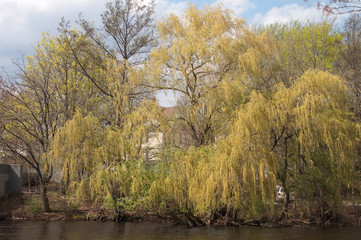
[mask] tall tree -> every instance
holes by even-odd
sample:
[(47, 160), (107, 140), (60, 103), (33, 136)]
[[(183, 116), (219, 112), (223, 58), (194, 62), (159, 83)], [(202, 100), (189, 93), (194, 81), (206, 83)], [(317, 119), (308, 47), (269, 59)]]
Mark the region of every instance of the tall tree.
[[(153, 47), (155, 43), (155, 24), (153, 19), (155, 3), (153, 0), (149, 1), (115, 0), (106, 4), (106, 9), (101, 16), (103, 24), (101, 28), (97, 28), (90, 22), (81, 17), (78, 22), (91, 42), (85, 41), (82, 46), (74, 46), (69, 43), (69, 46), (78, 62), (78, 69), (105, 95), (111, 98), (118, 107), (126, 108), (131, 111), (132, 108), (145, 98), (149, 96), (149, 90), (141, 86), (129, 77), (129, 72), (136, 67), (142, 64)], [(126, 98), (120, 98), (116, 95), (119, 89), (126, 89)], [(116, 121), (119, 123), (121, 116), (117, 116)], [(63, 23), (62, 27), (65, 31), (67, 26)], [(114, 74), (113, 67), (117, 68), (116, 74)], [(86, 60), (82, 58), (84, 55)]]
[(46, 213), (50, 211), (49, 203), (47, 193), (47, 185), (51, 178), (53, 173), (53, 164), (52, 159), (48, 158), (45, 154), (50, 147), (50, 143), (56, 129), (59, 118), (58, 106), (55, 100), (56, 94), (49, 77), (53, 64), (38, 62), (34, 59), (29, 59), (29, 64), (22, 74), (22, 81), (18, 83), (1, 84), (2, 98), (0, 104), (0, 110), (1, 114), (0, 123), (1, 132), (0, 139), (0, 145), (3, 151), (9, 155), (26, 162), (36, 170), (40, 181), (41, 196), (43, 204), (43, 209)]
[(102, 127), (98, 119), (92, 115), (84, 116), (79, 112), (56, 133), (53, 141), (51, 150), (48, 155), (51, 158), (57, 160), (57, 165), (62, 168), (62, 176), (64, 184), (69, 193), (74, 194), (75, 193), (79, 201), (84, 200), (100, 201), (114, 210), (114, 216), (116, 220), (120, 219), (127, 201), (131, 196), (134, 200), (142, 197), (146, 189), (142, 189), (143, 181), (147, 181), (147, 173), (143, 171), (144, 157), (142, 146), (145, 140), (144, 136), (150, 131), (155, 132), (162, 120), (161, 110), (154, 101), (144, 102), (134, 111), (128, 115), (123, 128), (105, 126)]
[[(254, 92), (249, 103), (244, 108), (240, 110), (233, 127), (233, 132), (226, 143), (229, 147), (225, 147), (225, 153), (235, 161), (240, 161), (243, 167), (245, 184), (250, 184), (252, 192), (258, 189), (264, 197), (263, 190), (252, 187), (257, 176), (262, 176), (265, 172), (255, 173), (256, 169), (274, 174), (281, 183), (286, 193), (284, 205), (284, 211), (288, 210), (289, 196), (291, 187), (298, 190), (309, 200), (321, 203), (317, 207), (324, 208), (323, 203), (340, 204), (340, 192), (346, 187), (351, 185), (354, 180), (353, 169), (356, 158), (356, 151), (358, 144), (358, 126), (353, 120), (349, 113), (347, 88), (342, 79), (325, 72), (313, 71), (308, 71), (289, 88), (282, 85), (278, 86), (272, 96)], [(328, 179), (327, 183), (323, 182), (321, 175)], [(251, 202), (256, 203), (257, 195), (250, 194), (256, 198)], [(266, 178), (258, 177), (259, 182)], [(321, 210), (321, 215), (325, 212)]]
[[(55, 132), (67, 121), (71, 119), (77, 110), (85, 112), (92, 112), (98, 116), (102, 116), (101, 112), (106, 110), (107, 106), (103, 98), (100, 98), (99, 91), (91, 84), (84, 80), (84, 76), (75, 69), (76, 61), (64, 44), (64, 34), (53, 38), (46, 33), (35, 49), (35, 56), (27, 56), (25, 65), (18, 63), (20, 81), (1, 82), (1, 87), (4, 97), (0, 107), (2, 115), (1, 124), (2, 133), (0, 142), (3, 148), (8, 154), (28, 163), (35, 169), (40, 179), (44, 211), (49, 211), (50, 209), (47, 197), (47, 185), (53, 174), (53, 159), (47, 156)], [(78, 37), (71, 39), (75, 44), (83, 39), (79, 32), (71, 31)]]
[(235, 69), (237, 65), (237, 52), (241, 44), (242, 34), (246, 28), (244, 21), (235, 17), (227, 10), (223, 10), (219, 7), (206, 6), (203, 11), (194, 6), (190, 6), (182, 16), (172, 14), (158, 25), (160, 45), (151, 53), (146, 73), (151, 73), (148, 77), (151, 87), (155, 89), (175, 91), (179, 95), (180, 103), (180, 108), (176, 116), (177, 124), (181, 125), (183, 130), (190, 133), (189, 143), (196, 146), (208, 144), (214, 141), (216, 126), (217, 113), (220, 107), (217, 101), (217, 92), (227, 73)]

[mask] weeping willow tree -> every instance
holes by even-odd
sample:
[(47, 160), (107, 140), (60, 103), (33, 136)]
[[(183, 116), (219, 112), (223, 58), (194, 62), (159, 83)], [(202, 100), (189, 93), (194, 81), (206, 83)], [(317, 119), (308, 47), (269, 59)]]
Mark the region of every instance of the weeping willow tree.
[[(114, 210), (113, 211), (115, 221), (121, 221), (125, 211), (129, 211), (144, 210), (148, 199), (148, 191), (155, 176), (153, 172), (149, 170), (149, 166), (143, 161), (131, 159), (122, 164), (112, 163), (108, 165), (98, 165), (94, 172), (88, 180), (84, 180), (80, 183), (81, 187), (77, 193), (82, 198), (90, 196), (90, 200), (96, 204), (100, 203), (106, 208)], [(85, 193), (89, 193), (89, 196), (84, 196)]]
[(145, 101), (129, 114), (124, 117), (122, 128), (118, 127), (108, 129), (104, 143), (97, 151), (98, 157), (103, 160), (103, 165), (101, 170), (95, 171), (89, 180), (89, 187), (92, 200), (96, 202), (102, 202), (113, 209), (116, 222), (120, 220), (125, 210), (140, 207), (147, 199), (147, 193), (151, 183), (151, 179), (154, 177), (152, 172), (148, 168), (148, 164), (144, 161), (146, 157), (145, 146), (149, 132), (157, 133), (164, 131), (167, 127), (161, 108), (153, 101)]
[[(114, 50), (110, 50), (104, 55), (104, 48), (99, 48), (99, 44), (94, 44), (91, 40), (102, 42), (103, 39), (88, 31), (88, 38), (80, 39), (79, 46), (69, 41), (78, 33), (69, 30), (65, 23), (62, 24), (65, 41), (65, 47), (70, 49), (77, 61), (76, 66), (81, 73), (99, 90), (99, 94), (105, 102), (99, 110), (108, 110), (108, 115), (101, 119), (90, 115), (83, 116), (79, 113), (60, 130), (55, 137), (50, 154), (62, 167), (62, 176), (65, 188), (71, 194), (75, 194), (79, 200), (90, 200), (94, 203), (102, 203), (114, 209), (116, 220), (122, 213), (122, 201), (130, 197), (131, 189), (141, 189), (132, 185), (137, 171), (136, 163), (144, 161), (144, 146), (149, 132), (161, 132), (157, 129), (168, 126), (163, 123), (163, 115), (161, 109), (154, 100), (149, 100), (150, 92), (144, 87), (140, 85), (144, 78), (139, 74), (142, 66), (130, 61), (131, 55), (120, 60), (114, 54), (119, 54)], [(140, 31), (136, 31), (130, 36), (136, 42), (131, 46), (125, 40), (124, 51), (127, 51), (128, 47), (134, 47), (132, 55), (143, 55), (138, 52), (144, 47), (151, 46), (151, 38), (144, 38), (138, 39), (147, 25), (142, 25)], [(118, 1), (113, 5), (107, 4), (107, 17), (121, 18), (118, 14), (123, 3)], [(114, 29), (119, 34), (123, 34), (123, 29)], [(146, 17), (148, 22), (152, 9)], [(144, 5), (139, 11), (146, 10)], [(122, 9), (121, 14), (128, 16)], [(148, 43), (139, 43), (143, 39)], [(133, 23), (134, 17), (128, 24)], [(96, 63), (96, 67), (89, 67)], [(131, 5), (130, 1), (125, 4)], [(135, 182), (141, 179), (136, 178)], [(112, 23), (114, 28), (118, 28)]]
[(219, 6), (207, 6), (202, 10), (192, 5), (180, 16), (172, 14), (158, 23), (159, 39), (159, 46), (152, 51), (146, 68), (147, 72), (146, 78), (150, 80), (147, 85), (154, 89), (175, 91), (179, 98), (179, 108), (177, 112), (175, 122), (180, 127), (178, 132), (189, 133), (189, 141), (183, 143), (186, 147), (206, 145), (214, 142), (216, 131), (220, 128), (219, 113), (220, 108), (219, 99), (221, 95), (218, 91), (226, 74), (237, 68), (237, 52), (241, 49), (243, 34), (247, 31), (247, 27), (243, 20), (235, 17), (229, 10), (224, 10)]
[[(201, 219), (212, 221), (224, 215), (229, 223), (245, 218), (253, 218), (287, 216), (291, 190), (296, 192), (296, 201), (316, 210), (320, 217), (324, 217), (331, 212), (337, 210), (345, 191), (355, 185), (354, 164), (357, 159), (356, 148), (359, 143), (358, 133), (359, 125), (354, 122), (348, 108), (349, 100), (347, 89), (341, 79), (328, 73), (320, 71), (308, 71), (290, 87), (279, 84), (271, 95), (252, 91), (249, 102), (240, 109), (232, 124), (229, 136), (212, 147), (193, 149), (175, 154), (169, 165), (169, 172), (152, 184), (150, 196), (155, 205), (164, 206), (163, 210), (181, 213), (193, 224), (202, 223)], [(277, 182), (284, 188), (286, 194), (280, 216), (275, 210), (275, 189)]]
[(104, 135), (98, 119), (92, 115), (84, 116), (78, 111), (72, 120), (66, 122), (65, 126), (58, 131), (55, 136), (52, 143), (52, 149), (49, 154), (57, 161), (57, 166), (61, 167), (62, 177), (61, 181), (63, 185), (61, 190), (65, 193), (69, 188), (72, 189), (77, 188), (81, 180), (90, 176), (97, 165), (98, 158), (95, 150), (100, 147), (104, 140)]
[(341, 79), (324, 72), (311, 71), (305, 73), (294, 85), (288, 88), (283, 85), (278, 85), (271, 97), (256, 92), (252, 93), (250, 102), (239, 113), (234, 123), (233, 132), (226, 142), (230, 146), (224, 151), (229, 160), (239, 166), (242, 173), (241, 183), (251, 197), (251, 204), (254, 209), (256, 202), (252, 198), (262, 195), (262, 205), (272, 203), (274, 187), (265, 188), (265, 181), (275, 184), (274, 178), (279, 181), (286, 193), (283, 211), (287, 212), (290, 199), (290, 189), (296, 189), (301, 198), (320, 204), (320, 214), (324, 214), (322, 207), (331, 203), (335, 207), (340, 204), (343, 190), (354, 183), (353, 168), (356, 157), (356, 147), (359, 141), (357, 130), (359, 126), (354, 122), (348, 108), (349, 100), (346, 87)]
[[(168, 160), (166, 160), (160, 168), (164, 170), (158, 173), (158, 179), (153, 181), (149, 192), (149, 203), (153, 211), (159, 212), (161, 214), (170, 214), (177, 218), (181, 218), (183, 222), (191, 226), (199, 225), (204, 223), (202, 219), (199, 216), (200, 213), (197, 208), (196, 203), (191, 197), (191, 194), (198, 191), (199, 192), (204, 182), (199, 181), (200, 174), (208, 174), (207, 172), (197, 173), (200, 169), (208, 164), (210, 157), (213, 153), (212, 148), (208, 147), (197, 148), (191, 147), (186, 151), (177, 149), (167, 154)], [(183, 216), (183, 220), (179, 215)]]
[(155, 131), (162, 126), (165, 128), (166, 124), (162, 124), (162, 117), (161, 110), (154, 101), (145, 101), (132, 112), (124, 117), (122, 129), (118, 126), (102, 126), (97, 118), (91, 115), (83, 116), (79, 111), (73, 119), (66, 123), (64, 127), (57, 132), (52, 143), (52, 149), (49, 154), (54, 159), (58, 161), (59, 166), (62, 166), (62, 179), (69, 194), (74, 194), (79, 201), (90, 201), (95, 204), (99, 203), (114, 210), (114, 216), (116, 220), (120, 219), (124, 210), (128, 207), (135, 207), (140, 201), (144, 201), (145, 194), (150, 185), (151, 172), (146, 171), (146, 164), (144, 162), (144, 153), (142, 147), (145, 141), (148, 131)]

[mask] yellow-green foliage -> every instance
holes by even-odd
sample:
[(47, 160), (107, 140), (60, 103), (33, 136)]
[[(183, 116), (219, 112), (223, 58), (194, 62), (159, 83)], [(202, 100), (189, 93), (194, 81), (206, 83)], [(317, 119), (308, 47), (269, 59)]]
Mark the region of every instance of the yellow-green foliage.
[[(71, 51), (70, 44), (74, 49), (89, 42), (88, 38), (75, 29), (69, 31), (66, 35), (63, 31), (57, 36), (51, 36), (47, 33), (42, 35), (44, 36), (35, 48), (35, 55), (26, 57), (27, 62), (26, 69), (26, 75), (41, 78), (48, 79), (48, 87), (53, 91), (52, 96), (54, 102), (51, 108), (59, 110), (59, 122), (62, 121), (60, 125), (64, 124), (64, 122), (71, 119), (77, 109), (84, 113), (91, 113), (97, 116), (102, 116), (106, 110), (109, 104), (105, 102), (105, 98), (100, 96), (99, 92), (93, 84), (78, 70), (77, 62)], [(85, 57), (78, 56), (78, 60), (83, 61)]]
[(146, 194), (151, 184), (152, 174), (147, 169), (145, 164), (139, 161), (130, 160), (121, 164), (99, 165), (96, 170), (87, 181), (89, 189), (91, 200), (97, 202), (104, 203), (106, 206), (115, 210), (120, 210), (126, 208), (131, 211), (135, 207), (145, 207), (143, 206), (139, 206), (140, 201), (145, 201)]
[(260, 34), (253, 34), (248, 43), (249, 49), (243, 54), (239, 56), (240, 67), (244, 70), (243, 74), (249, 78), (246, 78), (249, 87), (255, 89), (268, 89), (273, 88), (277, 83), (282, 83), (288, 87), (306, 71), (312, 69), (317, 69), (325, 71), (334, 71), (335, 60), (340, 52), (340, 46), (342, 39), (342, 35), (334, 30), (333, 22), (315, 22), (303, 23), (296, 21), (297, 22), (279, 23), (259, 27), (256, 31)]
[(91, 115), (83, 117), (81, 113), (77, 112), (73, 119), (67, 122), (64, 127), (59, 130), (55, 136), (52, 143), (52, 149), (50, 153), (57, 163), (62, 169), (62, 179), (65, 184), (75, 185), (81, 181), (85, 176), (85, 178), (92, 174), (93, 170), (97, 165), (98, 158), (96, 151), (103, 142), (103, 138), (99, 122), (97, 118)]
[[(239, 162), (243, 176), (241, 180), (250, 195), (252, 207), (255, 203), (257, 196), (262, 196), (263, 200), (272, 201), (276, 175), (285, 188), (289, 186), (298, 187), (303, 191), (307, 191), (307, 188), (302, 190), (302, 180), (307, 176), (311, 178), (316, 168), (329, 182), (329, 192), (323, 192), (324, 197), (328, 194), (333, 196), (333, 201), (338, 201), (335, 194), (340, 192), (342, 187), (351, 183), (353, 178), (352, 174), (358, 140), (356, 131), (357, 126), (352, 120), (347, 107), (349, 102), (345, 85), (341, 79), (326, 72), (312, 71), (306, 73), (292, 86), (288, 88), (282, 85), (278, 86), (272, 96), (268, 97), (260, 93), (253, 92), (250, 101), (240, 110), (233, 127), (233, 132), (226, 141), (225, 154), (229, 157), (228, 161)], [(313, 182), (315, 187), (312, 191), (323, 191), (323, 189), (317, 189), (317, 183)], [(266, 184), (272, 184), (264, 190)]]
[[(202, 177), (198, 172), (200, 167), (207, 165), (210, 153), (210, 149), (204, 148), (197, 149), (192, 147), (187, 150), (189, 151), (176, 150), (171, 152), (168, 158), (170, 158), (169, 162), (163, 163), (166, 169), (166, 173), (161, 174), (159, 178), (152, 183), (150, 190), (150, 197), (151, 205), (156, 209), (162, 211), (166, 210), (185, 213), (191, 213), (195, 210), (197, 202), (191, 195), (198, 194), (193, 191), (199, 191), (202, 186), (203, 182), (198, 182), (198, 177)], [(203, 172), (203, 174), (207, 174), (207, 172)]]
[[(340, 77), (331, 74), (341, 35), (334, 31), (330, 23), (275, 25), (256, 31), (251, 31), (243, 21), (220, 7), (206, 6), (202, 11), (191, 5), (181, 16), (172, 14), (158, 23), (159, 44), (152, 52), (144, 65), (133, 66), (127, 62), (109, 59), (98, 51), (102, 66), (91, 72), (92, 76), (105, 80), (101, 84), (108, 94), (100, 99), (91, 85), (85, 83), (76, 68), (75, 60), (66, 54), (69, 49), (61, 45), (62, 41), (73, 41), (66, 46), (93, 48), (87, 38), (74, 30), (66, 38), (52, 39), (44, 38), (41, 47), (54, 53), (48, 56), (42, 49), (38, 49), (36, 57), (28, 57), (27, 73), (37, 77), (37, 68), (46, 67), (45, 60), (58, 69), (48, 68), (52, 77), (49, 87), (60, 90), (54, 93), (64, 107), (64, 119), (70, 119), (57, 132), (52, 140), (52, 149), (43, 159), (50, 163), (54, 159), (62, 169), (62, 177), (69, 194), (75, 194), (80, 201), (87, 200), (112, 208), (118, 215), (122, 210), (151, 207), (152, 211), (179, 213), (189, 216), (210, 216), (215, 213), (222, 214), (234, 219), (248, 217), (275, 217), (275, 188), (277, 183), (283, 187), (287, 196), (294, 191), (296, 203), (306, 200), (338, 206), (346, 191), (357, 186), (355, 166), (358, 156), (360, 126), (350, 112), (350, 100), (347, 87)], [(143, 147), (148, 133), (170, 133), (177, 137), (179, 129), (193, 133), (194, 146), (184, 150), (176, 149), (169, 141), (158, 157), (159, 161), (155, 164), (144, 164)], [(143, 99), (149, 89), (173, 90), (180, 94), (180, 105), (171, 122), (155, 101)], [(79, 91), (85, 100), (89, 96), (89, 105), (72, 115), (76, 105), (67, 105), (73, 101), (84, 102), (76, 96)], [(108, 117), (94, 113), (90, 104), (101, 100), (96, 110), (112, 109)], [(14, 104), (14, 112), (24, 111), (24, 106)], [(87, 62), (84, 54), (79, 61)], [(70, 78), (63, 82), (64, 74)], [(283, 210), (287, 211), (287, 200)], [(180, 120), (183, 124), (177, 129)]]
[(91, 200), (95, 202), (99, 202), (108, 203), (117, 210), (120, 206), (118, 201), (126, 199), (137, 199), (144, 195), (150, 184), (146, 182), (149, 174), (145, 169), (143, 162), (143, 154), (141, 146), (144, 140), (148, 130), (156, 131), (160, 124), (164, 127), (161, 111), (159, 107), (155, 105), (154, 101), (144, 102), (131, 113), (124, 117), (122, 129), (118, 126), (108, 127), (101, 127), (97, 118), (93, 116), (84, 116), (79, 112), (58, 131), (54, 138), (51, 154), (52, 157), (58, 161), (59, 166), (62, 166), (62, 173), (63, 181), (69, 189), (70, 193), (74, 192), (79, 200)]
[[(206, 6), (203, 10), (197, 9), (194, 5), (187, 9), (183, 15), (179, 17), (172, 14), (162, 21), (158, 23), (161, 43), (160, 47), (154, 50), (151, 55), (153, 62), (152, 67), (159, 67), (151, 70), (153, 74), (158, 74), (163, 71), (164, 64), (167, 64), (174, 72), (174, 85), (177, 85), (176, 77), (179, 72), (183, 77), (187, 77), (190, 71), (195, 70), (198, 72), (202, 69), (210, 71), (215, 69), (216, 65), (227, 64), (232, 58), (234, 61), (234, 52), (240, 44), (237, 38), (242, 36), (243, 31), (246, 27), (243, 20), (236, 18), (227, 10), (223, 10), (219, 7)], [(197, 66), (201, 69), (192, 69)]]
[(196, 146), (209, 144), (214, 142), (215, 134), (222, 124), (219, 114), (222, 100), (220, 88), (225, 75), (234, 70), (237, 64), (237, 54), (240, 50), (247, 27), (243, 20), (235, 17), (229, 10), (222, 10), (220, 6), (207, 6), (201, 10), (192, 5), (180, 16), (172, 14), (158, 23), (160, 45), (152, 51), (146, 66), (146, 77), (153, 88), (171, 90), (176, 91), (182, 104), (178, 113), (178, 124), (189, 132)]
[[(27, 57), (18, 83), (0, 81), (0, 148), (16, 160), (25, 161), (37, 171), (41, 182), (44, 210), (49, 211), (46, 196), (46, 186), (54, 170), (61, 170), (64, 190), (81, 201), (89, 201), (113, 208), (117, 216), (123, 210), (150, 206), (153, 211), (181, 213), (189, 217), (226, 215), (227, 219), (249, 217), (273, 217), (275, 213), (275, 185), (282, 185), (287, 196), (294, 191), (296, 204), (306, 202), (337, 207), (350, 192), (359, 194), (360, 132), (359, 119), (351, 114), (349, 91), (341, 78), (336, 75), (335, 59), (339, 53), (342, 37), (329, 22), (276, 24), (251, 30), (243, 20), (219, 6), (205, 6), (203, 11), (192, 4), (182, 15), (171, 14), (158, 22), (158, 40), (151, 54), (138, 57), (147, 60), (139, 64), (136, 59), (118, 59), (119, 52), (109, 50), (104, 41), (106, 36), (97, 35), (83, 20), (82, 24), (87, 33), (69, 29), (63, 21), (59, 36), (53, 37), (46, 34), (35, 48), (35, 55)], [(177, 92), (179, 106), (172, 116), (164, 116), (164, 111), (152, 98), (153, 90), (172, 90)], [(152, 149), (146, 139), (159, 133), (159, 137), (172, 135), (173, 139), (157, 149), (166, 148), (159, 152), (156, 163), (145, 164), (144, 157)], [(287, 211), (287, 200), (282, 211)], [(116, 29), (118, 33), (126, 29)], [(359, 60), (355, 51), (355, 61)]]
[[(150, 191), (150, 198), (152, 206), (159, 211), (171, 211), (204, 216), (214, 212), (220, 212), (224, 209), (227, 209), (227, 214), (234, 214), (239, 217), (251, 214), (251, 216), (259, 216), (264, 214), (266, 209), (270, 214), (273, 210), (275, 179), (274, 175), (268, 172), (264, 164), (252, 163), (246, 164), (241, 162), (239, 158), (232, 158), (221, 151), (208, 148), (190, 148), (187, 152), (179, 151), (172, 154), (172, 159), (166, 167), (169, 172), (163, 175), (157, 180), (153, 182)], [(222, 147), (230, 148), (226, 144), (221, 144), (217, 147)]]
[[(253, 92), (249, 102), (240, 109), (231, 128), (231, 133), (228, 138), (217, 143), (213, 151), (211, 147), (203, 148), (190, 148), (187, 152), (177, 151), (171, 156), (173, 160), (168, 163), (169, 173), (164, 175), (152, 184), (150, 195), (154, 206), (163, 206), (162, 210), (170, 210), (202, 215), (227, 208), (227, 212), (239, 216), (271, 216), (274, 212), (274, 195), (276, 182), (280, 181), (284, 188), (293, 187), (307, 194), (312, 188), (313, 196), (322, 195), (322, 199), (334, 203), (340, 202), (337, 196), (344, 187), (353, 183), (353, 166), (356, 159), (355, 151), (358, 141), (356, 129), (357, 125), (351, 119), (347, 109), (348, 102), (347, 89), (341, 79), (326, 72), (311, 71), (306, 73), (289, 88), (279, 85), (271, 96), (266, 96), (261, 93)], [(307, 178), (312, 179), (314, 186), (310, 188)], [(329, 183), (320, 182), (327, 178)]]

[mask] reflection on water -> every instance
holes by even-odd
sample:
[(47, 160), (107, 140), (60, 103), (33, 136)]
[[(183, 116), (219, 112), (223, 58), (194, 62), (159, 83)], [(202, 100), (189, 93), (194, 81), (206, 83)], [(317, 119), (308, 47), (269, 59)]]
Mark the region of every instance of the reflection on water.
[(246, 227), (204, 227), (190, 228), (182, 226), (155, 224), (144, 224), (126, 223), (118, 224), (110, 222), (103, 223), (93, 222), (47, 222), (41, 221), (37, 222), (31, 221), (0, 221), (0, 239), (9, 240), (37, 240), (41, 239), (58, 240), (90, 240), (95, 239), (99, 240), (128, 239), (192, 239), (198, 240), (221, 239), (274, 240), (286, 239), (291, 240), (312, 239), (319, 240), (323, 239), (332, 240), (340, 239), (357, 240), (361, 239), (361, 228), (308, 228), (268, 228)]

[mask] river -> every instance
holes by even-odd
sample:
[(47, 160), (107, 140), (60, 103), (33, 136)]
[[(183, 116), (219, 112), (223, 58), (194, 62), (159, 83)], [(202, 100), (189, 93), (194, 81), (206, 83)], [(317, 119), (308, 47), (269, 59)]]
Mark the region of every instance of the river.
[(319, 240), (323, 239), (332, 240), (341, 239), (352, 240), (361, 239), (361, 228), (352, 227), (323, 228), (317, 227), (304, 227), (270, 228), (248, 227), (205, 227), (189, 228), (184, 226), (160, 224), (149, 224), (143, 223), (139, 224), (133, 223), (122, 223), (118, 224), (111, 222), (99, 223), (101, 222), (75, 222), (57, 221), (53, 222), (37, 221), (0, 221), (0, 240), (11, 240), (90, 240), (136, 239), (137, 240), (145, 239), (149, 240), (172, 239), (188, 240), (229, 239), (262, 240), (278, 240), (282, 239), (293, 240)]

